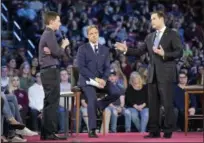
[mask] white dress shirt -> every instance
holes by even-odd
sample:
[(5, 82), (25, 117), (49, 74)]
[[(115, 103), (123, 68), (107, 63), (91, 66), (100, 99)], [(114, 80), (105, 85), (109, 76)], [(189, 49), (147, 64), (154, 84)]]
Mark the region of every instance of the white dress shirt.
[(161, 30), (157, 30), (157, 33), (158, 31), (160, 35), (159, 36), (161, 41), (161, 37), (162, 37), (164, 32), (166, 28), (166, 26), (164, 26)]
[(28, 90), (28, 91), (29, 107), (33, 109), (35, 109), (39, 111), (41, 111), (43, 109), (44, 101), (45, 94), (44, 93), (43, 86), (36, 83), (34, 83)]
[(89, 42), (95, 54), (95, 46), (96, 44), (96, 49), (98, 49), (98, 43), (94, 44), (94, 43)]

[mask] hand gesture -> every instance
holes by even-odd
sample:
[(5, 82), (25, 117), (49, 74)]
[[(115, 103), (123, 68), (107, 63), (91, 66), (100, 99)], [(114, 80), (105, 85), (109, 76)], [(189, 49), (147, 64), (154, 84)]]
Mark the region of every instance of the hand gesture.
[(22, 106), (22, 105), (19, 104), (18, 107), (20, 111), (23, 107)]
[(50, 55), (51, 53), (50, 49), (48, 47), (44, 47), (43, 50), (45, 53), (45, 54)]
[(142, 103), (141, 105), (138, 106), (139, 111), (142, 111), (144, 107)]
[(121, 113), (122, 112), (122, 108), (121, 107), (117, 107), (116, 109), (118, 113)]
[(106, 84), (105, 80), (101, 79), (100, 81), (99, 79), (99, 84), (101, 84), (104, 88)]
[(106, 84), (105, 80), (98, 78), (94, 79), (97, 80), (95, 81), (99, 83), (99, 88), (104, 88)]
[(195, 108), (189, 108), (188, 112), (189, 112), (190, 115), (195, 115)]
[(68, 39), (66, 38), (62, 40), (62, 46), (60, 47), (65, 48), (68, 46), (69, 46), (70, 43)]
[(138, 105), (136, 103), (134, 106), (135, 110), (136, 108), (139, 112), (140, 110), (140, 109)]
[(157, 48), (153, 47), (153, 49), (154, 53), (155, 53), (163, 57), (164, 55), (164, 51), (162, 46), (160, 44), (159, 48)]
[(120, 43), (121, 42), (116, 42), (114, 46), (115, 46), (115, 49), (121, 51), (122, 52), (126, 52), (128, 48), (127, 47), (126, 42)]

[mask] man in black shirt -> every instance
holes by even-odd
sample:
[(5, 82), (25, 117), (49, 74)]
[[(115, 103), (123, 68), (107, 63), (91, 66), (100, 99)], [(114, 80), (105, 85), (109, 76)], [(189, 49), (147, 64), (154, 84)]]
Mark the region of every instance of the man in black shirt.
[[(45, 95), (44, 102), (42, 121), (41, 138), (41, 140), (55, 140), (64, 139), (66, 138), (58, 137), (55, 133), (57, 130), (57, 110), (59, 105), (60, 91), (60, 76), (58, 66), (59, 66), (59, 62), (58, 58), (59, 58), (63, 55), (68, 52), (67, 45), (68, 47), (69, 43), (68, 39), (64, 39), (63, 38), (61, 47), (60, 48), (58, 44), (55, 35), (55, 31), (58, 30), (61, 24), (59, 15), (57, 13), (53, 12), (47, 12), (44, 17), (44, 20), (46, 27), (41, 37), (39, 45), (39, 56), (41, 77), (42, 83), (44, 90)], [(45, 51), (46, 47), (48, 52)]]

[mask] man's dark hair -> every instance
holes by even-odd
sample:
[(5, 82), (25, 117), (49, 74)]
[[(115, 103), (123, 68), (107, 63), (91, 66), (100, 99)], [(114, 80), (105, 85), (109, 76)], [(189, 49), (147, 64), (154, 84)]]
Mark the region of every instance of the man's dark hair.
[(165, 13), (162, 11), (155, 11), (150, 14), (152, 15), (153, 14), (157, 14), (159, 18), (164, 18), (165, 20)]
[(45, 25), (49, 25), (49, 24), (51, 20), (55, 20), (57, 17), (58, 15), (59, 17), (59, 14), (53, 11), (48, 11), (50, 12), (46, 12), (44, 15), (44, 21)]
[(186, 76), (184, 77), (187, 77), (187, 74), (184, 72), (180, 71), (179, 74), (180, 76), (181, 74)]
[(61, 68), (60, 71), (60, 72), (64, 71), (68, 72), (65, 68)]

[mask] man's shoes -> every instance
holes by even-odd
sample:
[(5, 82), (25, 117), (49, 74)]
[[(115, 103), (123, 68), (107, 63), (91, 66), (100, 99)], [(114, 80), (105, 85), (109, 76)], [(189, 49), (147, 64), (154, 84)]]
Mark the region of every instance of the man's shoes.
[(158, 132), (150, 132), (149, 135), (144, 136), (144, 138), (148, 139), (149, 138), (160, 138), (160, 133)]
[(91, 129), (93, 130), (89, 131), (88, 135), (90, 139), (91, 138), (98, 138), (98, 134), (97, 136), (95, 129)]
[(68, 138), (64, 137), (58, 136), (57, 135), (53, 133), (54, 134), (46, 135), (41, 135), (41, 140), (65, 140)]
[(168, 139), (172, 137), (172, 132), (168, 132), (170, 133), (164, 133), (163, 137)]

